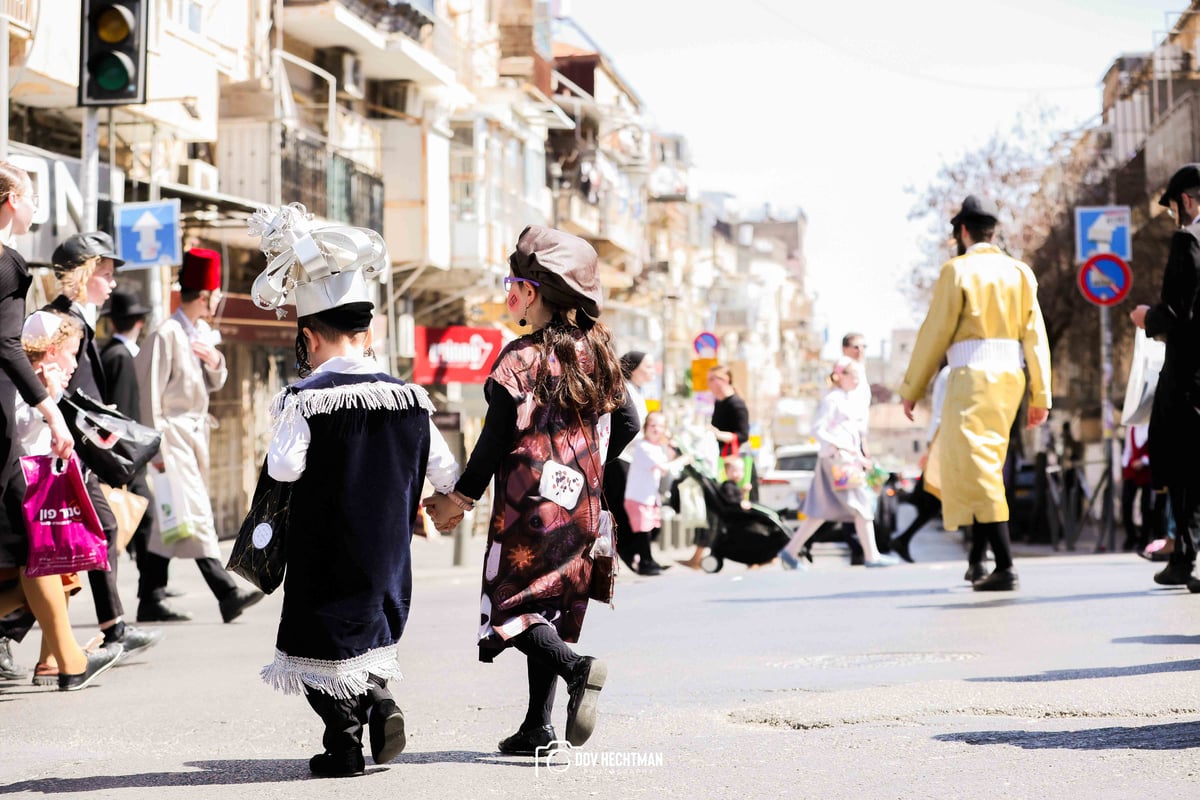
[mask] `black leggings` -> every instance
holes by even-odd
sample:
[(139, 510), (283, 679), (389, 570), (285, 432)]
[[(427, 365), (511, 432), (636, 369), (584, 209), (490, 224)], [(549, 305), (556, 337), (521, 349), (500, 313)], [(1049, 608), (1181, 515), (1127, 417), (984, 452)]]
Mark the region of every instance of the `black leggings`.
[(985, 523), (975, 522), (972, 526), (972, 539), (969, 560), (969, 564), (978, 564), (984, 560), (989, 544), (995, 557), (995, 569), (1000, 570), (1012, 569), (1013, 563), (1010, 543), (1008, 521)]
[(563, 642), (555, 628), (548, 624), (536, 624), (511, 640), (512, 645), (528, 657), (529, 706), (521, 729), (540, 728), (551, 724), (551, 716), (558, 677), (569, 681), (582, 658)]

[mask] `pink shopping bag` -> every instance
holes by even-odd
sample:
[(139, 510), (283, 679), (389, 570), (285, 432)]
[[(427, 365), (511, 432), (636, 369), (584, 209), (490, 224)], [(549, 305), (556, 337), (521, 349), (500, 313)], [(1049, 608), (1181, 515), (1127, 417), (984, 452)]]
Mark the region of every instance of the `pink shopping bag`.
[(99, 520), (85, 486), (78, 458), (73, 455), (67, 462), (52, 455), (21, 456), (21, 464), (27, 484), (23, 503), (26, 527), (29, 538), (29, 553), (26, 569), (27, 576), (34, 577), (84, 571), (109, 569), (107, 543)]

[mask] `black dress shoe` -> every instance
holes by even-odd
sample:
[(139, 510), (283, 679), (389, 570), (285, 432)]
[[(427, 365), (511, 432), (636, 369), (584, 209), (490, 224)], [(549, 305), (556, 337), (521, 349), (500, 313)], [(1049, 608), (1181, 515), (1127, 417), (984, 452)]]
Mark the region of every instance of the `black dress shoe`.
[(1195, 594), (1200, 594), (1200, 578), (1192, 577), (1186, 584), (1188, 591)]
[(103, 647), (107, 648), (118, 642), (123, 646), (126, 656), (148, 648), (158, 643), (164, 634), (160, 631), (153, 631), (137, 628), (120, 621), (104, 631), (104, 638)]
[(640, 564), (636, 572), (640, 575), (652, 576), (661, 574), (662, 570), (657, 564), (651, 563)]
[(574, 747), (582, 746), (590, 737), (596, 724), (599, 691), (603, 688), (607, 675), (607, 666), (604, 662), (585, 655), (568, 684), (570, 698), (567, 709), (567, 719), (565, 732), (566, 740)]
[(890, 541), (890, 547), (892, 551), (907, 563), (916, 563), (912, 557), (909, 550), (910, 540), (905, 538), (900, 538)]
[(865, 557), (863, 553), (854, 553), (851, 555), (850, 564), (852, 566), (863, 566), (865, 563)]
[(976, 581), (983, 579), (988, 575), (986, 568), (982, 563), (971, 563), (964, 575), (964, 580), (972, 584)]
[(1154, 575), (1155, 583), (1167, 586), (1185, 586), (1192, 577), (1193, 564), (1180, 561), (1171, 561), (1163, 569)]
[(137, 612), (137, 621), (145, 623), (152, 622), (180, 622), (193, 620), (193, 616), (190, 612), (177, 610), (164, 601), (140, 603)]
[(1018, 586), (1018, 579), (1016, 573), (1009, 569), (996, 569), (989, 575), (972, 583), (974, 591), (1014, 591)]
[(119, 643), (113, 643), (99, 649), (95, 653), (87, 653), (87, 665), (84, 672), (76, 674), (68, 674), (60, 673), (57, 678), (59, 691), (74, 691), (85, 688), (98, 676), (114, 665), (124, 654), (123, 646)]
[(337, 754), (326, 752), (315, 755), (309, 760), (310, 773), (318, 777), (350, 777), (363, 775), (365, 771), (365, 761), (361, 750), (351, 750)]
[(7, 638), (0, 638), (0, 680), (19, 680), (24, 678), (26, 674), (26, 670), (17, 667), (14, 662), (11, 652), (11, 641)]
[(370, 708), (369, 713), (368, 726), (372, 758), (377, 765), (389, 762), (402, 752), (406, 745), (405, 722), (404, 715), (393, 700), (383, 700)]
[(514, 734), (502, 740), (498, 744), (499, 752), (506, 755), (537, 756), (544, 755), (552, 743), (558, 740), (557, 735), (550, 724), (545, 726), (527, 729), (523, 727)]
[(219, 606), (224, 623), (231, 622), (242, 614), (246, 609), (262, 600), (266, 596), (259, 590), (246, 590), (238, 589), (235, 593), (220, 601)]

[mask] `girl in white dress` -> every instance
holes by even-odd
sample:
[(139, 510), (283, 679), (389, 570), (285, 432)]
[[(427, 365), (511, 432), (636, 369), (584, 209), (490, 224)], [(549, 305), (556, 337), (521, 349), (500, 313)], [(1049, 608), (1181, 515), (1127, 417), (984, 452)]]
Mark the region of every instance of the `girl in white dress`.
[(862, 427), (853, 393), (863, 379), (862, 366), (846, 356), (836, 362), (830, 377), (833, 387), (822, 400), (817, 413), (813, 433), (820, 446), (817, 468), (802, 510), (805, 517), (793, 537), (779, 554), (785, 569), (796, 569), (801, 552), (811, 561), (809, 542), (825, 521), (852, 521), (865, 554), (865, 565), (869, 567), (891, 566), (899, 561), (895, 556), (880, 553), (875, 540), (873, 520), (876, 497), (865, 480), (870, 464), (862, 452)]

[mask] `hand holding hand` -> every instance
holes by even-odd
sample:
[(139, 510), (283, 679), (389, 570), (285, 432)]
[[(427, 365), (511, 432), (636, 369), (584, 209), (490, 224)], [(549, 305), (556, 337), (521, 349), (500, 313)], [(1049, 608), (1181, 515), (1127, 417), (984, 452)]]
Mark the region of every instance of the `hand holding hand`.
[(438, 493), (424, 499), (421, 504), (425, 509), (439, 532), (445, 532), (453, 529), (464, 518), (464, 511), (458, 507), (445, 495)]

